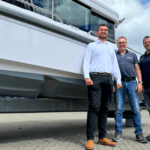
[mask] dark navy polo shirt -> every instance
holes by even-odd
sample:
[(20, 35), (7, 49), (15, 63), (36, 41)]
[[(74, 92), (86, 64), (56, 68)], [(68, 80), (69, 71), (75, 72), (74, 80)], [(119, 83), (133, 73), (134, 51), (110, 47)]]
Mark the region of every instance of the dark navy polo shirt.
[(116, 54), (118, 61), (119, 66), (121, 74), (121, 77), (124, 78), (129, 78), (136, 77), (135, 68), (135, 64), (138, 64), (138, 60), (136, 54), (133, 53), (128, 51), (127, 49), (126, 52), (123, 56), (119, 51), (116, 53)]
[(148, 54), (146, 53), (140, 57), (139, 65), (141, 70), (142, 75), (143, 85), (145, 87), (150, 87), (150, 54), (146, 55)]

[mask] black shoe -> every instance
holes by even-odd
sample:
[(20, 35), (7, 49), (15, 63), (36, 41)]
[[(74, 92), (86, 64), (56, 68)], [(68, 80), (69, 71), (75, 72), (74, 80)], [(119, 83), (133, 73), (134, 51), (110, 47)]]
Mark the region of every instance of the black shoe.
[(150, 141), (150, 135), (146, 137), (145, 137), (147, 141)]
[(117, 142), (121, 140), (122, 140), (122, 134), (120, 133), (115, 133), (115, 135), (112, 139), (113, 142)]
[(137, 135), (136, 136), (136, 140), (141, 143), (147, 143), (147, 139), (144, 137), (142, 133), (141, 133)]

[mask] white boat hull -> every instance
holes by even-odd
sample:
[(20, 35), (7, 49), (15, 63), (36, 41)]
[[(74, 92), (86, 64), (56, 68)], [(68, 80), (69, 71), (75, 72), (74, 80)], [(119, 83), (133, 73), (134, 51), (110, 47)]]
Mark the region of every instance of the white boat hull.
[[(20, 24), (11, 19), (7, 18), (5, 21), (6, 17), (1, 16), (0, 21), (0, 29), (1, 35), (0, 33), (1, 49), (3, 51), (0, 58), (1, 64), (0, 69), (3, 69), (3, 65), (5, 66), (5, 70), (17, 71), (43, 74), (43, 70), (48, 70), (44, 72), (44, 74), (51, 75), (50, 70), (56, 70), (62, 72), (68, 72), (68, 74), (76, 74), (80, 76), (79, 78), (81, 78), (82, 72), (82, 64), (83, 58), (85, 51), (87, 45), (85, 44), (55, 33), (41, 29), (37, 27), (33, 28), (31, 28), (26, 24), (20, 23)], [(14, 68), (9, 68), (11, 67), (6, 65), (11, 63), (16, 64)], [(21, 68), (18, 66), (24, 66), (24, 70)], [(38, 71), (33, 67), (37, 68), (38, 66)], [(69, 76), (73, 78), (76, 76)]]

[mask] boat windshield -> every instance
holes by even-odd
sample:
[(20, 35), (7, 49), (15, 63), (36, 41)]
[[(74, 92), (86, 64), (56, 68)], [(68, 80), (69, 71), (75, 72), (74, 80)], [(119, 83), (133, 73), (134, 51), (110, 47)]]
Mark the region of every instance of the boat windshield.
[(82, 30), (87, 31), (87, 32), (90, 31), (90, 25), (89, 27), (90, 21), (90, 9), (80, 4), (70, 0), (55, 0), (54, 3), (54, 13), (58, 14), (62, 19), (64, 22), (64, 23), (73, 25), (77, 27)]
[[(112, 41), (113, 43), (115, 40), (115, 31), (114, 33), (115, 27), (114, 22), (111, 21), (103, 17), (96, 13), (91, 11), (91, 8), (88, 7), (78, 2), (71, 0), (24, 0), (26, 1), (44, 9), (45, 9), (58, 15), (59, 15), (65, 24), (72, 25), (80, 29), (81, 30), (88, 32), (92, 30), (92, 31), (96, 32), (97, 30), (98, 25), (102, 23), (106, 24), (108, 27), (108, 40)], [(17, 0), (2, 0), (7, 2), (18, 6), (22, 8), (27, 9), (31, 11), (33, 11), (37, 13), (53, 19), (57, 21), (58, 21), (58, 19), (47, 13), (32, 7), (28, 6), (16, 1)]]

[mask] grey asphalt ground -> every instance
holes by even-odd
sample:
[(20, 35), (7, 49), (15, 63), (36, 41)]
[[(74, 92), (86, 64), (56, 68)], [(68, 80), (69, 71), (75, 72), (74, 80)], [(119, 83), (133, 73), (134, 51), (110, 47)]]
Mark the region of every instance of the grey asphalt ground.
[[(84, 150), (86, 142), (86, 120), (87, 112), (59, 112), (57, 113), (27, 113), (5, 114), (0, 114), (0, 150)], [(97, 143), (98, 137), (97, 139), (98, 134), (96, 130), (94, 144), (96, 150), (146, 150), (150, 149), (150, 141), (146, 144), (139, 143), (135, 140), (134, 129), (133, 127), (125, 127), (125, 120), (123, 120), (123, 140), (117, 143), (117, 147), (112, 148), (107, 146), (99, 145)], [(150, 135), (150, 118), (147, 111), (141, 111), (142, 119), (142, 125), (144, 136)], [(108, 118), (107, 131), (107, 138), (112, 139), (114, 132), (114, 118)]]

